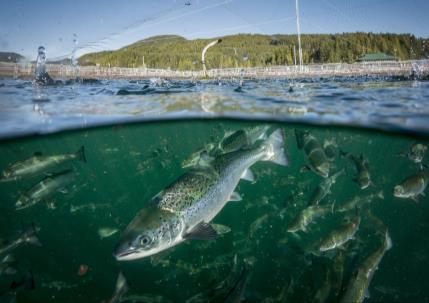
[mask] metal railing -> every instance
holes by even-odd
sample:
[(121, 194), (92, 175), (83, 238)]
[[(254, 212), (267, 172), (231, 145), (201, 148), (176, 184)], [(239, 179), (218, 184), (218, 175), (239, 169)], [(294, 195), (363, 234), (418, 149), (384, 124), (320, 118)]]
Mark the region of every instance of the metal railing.
[[(232, 77), (255, 78), (284, 77), (288, 78), (307, 77), (359, 76), (362, 75), (399, 75), (408, 76), (414, 72), (421, 75), (429, 75), (429, 60), (415, 60), (413, 61), (398, 61), (362, 62), (349, 64), (343, 63), (313, 64), (303, 66), (302, 70), (297, 66), (280, 66), (264, 67), (242, 68), (232, 68), (212, 69), (208, 70), (208, 76), (212, 78), (225, 78)], [(201, 78), (204, 76), (202, 71), (184, 71), (165, 69), (141, 68), (86, 66), (73, 67), (69, 65), (49, 64), (46, 67), (51, 76), (55, 78), (77, 78), (116, 79), (120, 78), (129, 79), (155, 78), (159, 77), (164, 78), (180, 78), (184, 79)], [(15, 78), (32, 78), (34, 74), (35, 65), (31, 63), (22, 64), (18, 63), (8, 63), (0, 62), (0, 77)]]

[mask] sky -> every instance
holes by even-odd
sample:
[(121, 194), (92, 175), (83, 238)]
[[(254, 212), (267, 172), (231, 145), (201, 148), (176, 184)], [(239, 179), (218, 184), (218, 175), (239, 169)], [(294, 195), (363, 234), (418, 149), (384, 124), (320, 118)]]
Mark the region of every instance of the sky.
[[(104, 50), (114, 50), (151, 36), (172, 34), (179, 35), (189, 39), (215, 37), (239, 33), (284, 34), (296, 34), (295, 0), (121, 0), (75, 0), (71, 1), (59, 0), (0, 0), (0, 51), (8, 51), (20, 53), (30, 59), (35, 59), (38, 46), (43, 45), (46, 49), (48, 59), (58, 59), (73, 56), (78, 57), (86, 53)], [(364, 31), (378, 32), (411, 33), (419, 37), (429, 38), (429, 0), (299, 0), (302, 33), (334, 33)]]

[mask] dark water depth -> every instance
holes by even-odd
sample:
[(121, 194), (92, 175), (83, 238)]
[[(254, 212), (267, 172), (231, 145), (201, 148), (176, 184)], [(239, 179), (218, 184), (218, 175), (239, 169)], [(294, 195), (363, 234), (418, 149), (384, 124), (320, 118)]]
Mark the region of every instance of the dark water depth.
[[(394, 246), (383, 257), (369, 288), (371, 295), (365, 302), (429, 302), (429, 283), (426, 277), (429, 270), (428, 238), (429, 228), (429, 199), (422, 195), (417, 203), (410, 199), (394, 198), (392, 189), (407, 177), (420, 171), (420, 167), (402, 155), (416, 142), (428, 144), (426, 140), (356, 129), (280, 124), (272, 125), (284, 129), (287, 150), (291, 163), (287, 168), (262, 161), (251, 167), (256, 179), (254, 183), (241, 180), (236, 190), (242, 197), (242, 201), (228, 203), (213, 222), (231, 227), (231, 231), (212, 241), (190, 240), (156, 256), (128, 262), (119, 262), (111, 255), (121, 232), (145, 203), (186, 171), (180, 165), (189, 155), (211, 142), (219, 142), (227, 132), (261, 124), (226, 120), (207, 120), (116, 125), (5, 141), (0, 142), (0, 170), (39, 151), (45, 156), (74, 152), (84, 145), (87, 162), (73, 161), (56, 167), (52, 172), (72, 168), (76, 174), (73, 182), (40, 203), (22, 210), (15, 210), (15, 204), (21, 194), (42, 179), (43, 175), (23, 180), (0, 183), (0, 238), (14, 241), (32, 222), (40, 229), (37, 234), (42, 246), (25, 244), (12, 251), (17, 261), (15, 275), (1, 275), (0, 291), (5, 301), (11, 294), (7, 292), (12, 281), (18, 281), (31, 270), (35, 283), (35, 290), (20, 288), (17, 292), (17, 302), (106, 302), (112, 296), (119, 271), (123, 271), (130, 285), (130, 290), (122, 299), (139, 296), (134, 302), (183, 302), (198, 294), (202, 299), (189, 302), (222, 302), (240, 275), (241, 268), (247, 268), (247, 277), (243, 300), (247, 302), (315, 302), (319, 289), (329, 289), (321, 301), (337, 302), (340, 297), (333, 292), (340, 279), (343, 290), (363, 260), (380, 246), (384, 225), (388, 230)], [(364, 196), (382, 191), (385, 199), (375, 199), (360, 210), (361, 224), (355, 238), (343, 247), (324, 254), (316, 252), (320, 240), (355, 214), (354, 210), (344, 213), (334, 211), (310, 224), (307, 232), (286, 232), (293, 220), (307, 205), (315, 188), (322, 182), (323, 178), (310, 171), (303, 171), (306, 159), (303, 151), (298, 149), (295, 137), (295, 129), (308, 131), (322, 143), (333, 138), (340, 149), (367, 158), (373, 184), (362, 190), (353, 179), (356, 174), (353, 163), (337, 154), (332, 167), (333, 173), (345, 168), (346, 174), (339, 177), (320, 205), (340, 205), (354, 196)], [(106, 227), (120, 230), (110, 236), (101, 239), (99, 230)], [(90, 268), (85, 275), (78, 275), (80, 265), (86, 265)], [(341, 279), (333, 274), (335, 268), (342, 268), (344, 273)], [(341, 252), (346, 258), (340, 263), (338, 256)], [(374, 217), (378, 218), (384, 223), (376, 225)]]

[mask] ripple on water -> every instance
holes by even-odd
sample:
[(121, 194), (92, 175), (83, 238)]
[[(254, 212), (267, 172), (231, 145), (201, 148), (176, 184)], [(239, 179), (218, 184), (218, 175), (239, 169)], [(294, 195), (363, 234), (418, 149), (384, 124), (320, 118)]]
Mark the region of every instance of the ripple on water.
[[(44, 133), (63, 129), (88, 126), (121, 121), (170, 118), (221, 117), (230, 117), (285, 120), (326, 124), (336, 123), (386, 129), (396, 129), (429, 134), (429, 112), (428, 101), (429, 81), (418, 81), (405, 79), (356, 77), (354, 78), (340, 78), (289, 80), (285, 79), (245, 80), (240, 86), (240, 79), (225, 80), (221, 79), (205, 81), (179, 81), (155, 79), (134, 81), (120, 80), (98, 80), (92, 79), (64, 81), (68, 85), (58, 85), (50, 87), (36, 87), (31, 81), (15, 80), (0, 80), (0, 119), (2, 123), (0, 130), (0, 137), (7, 137), (32, 133)], [(33, 111), (33, 103), (38, 103), (38, 111)], [(18, 127), (14, 117), (20, 117)]]

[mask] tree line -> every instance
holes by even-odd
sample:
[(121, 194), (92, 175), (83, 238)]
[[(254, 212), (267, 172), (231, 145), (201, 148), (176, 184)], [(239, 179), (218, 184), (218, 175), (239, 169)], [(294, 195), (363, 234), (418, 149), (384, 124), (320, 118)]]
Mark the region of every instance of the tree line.
[[(328, 34), (307, 34), (301, 36), (303, 57), (304, 64), (317, 63), (353, 63), (364, 54), (378, 52), (383, 52), (396, 57), (401, 60), (429, 58), (429, 39), (419, 38), (410, 34), (370, 33), (358, 32), (356, 33)], [(170, 35), (171, 36), (158, 36), (145, 39), (115, 51), (106, 51), (88, 54), (79, 58), (79, 65), (99, 65), (105, 67), (138, 67), (159, 68), (181, 70), (198, 70), (202, 69), (201, 58), (201, 52), (205, 45), (214, 39), (204, 39), (188, 40), (182, 37)], [(294, 65), (298, 55), (297, 36), (293, 35), (238, 34), (222, 37), (223, 42), (207, 51), (206, 60), (208, 68), (260, 67), (280, 65)]]

